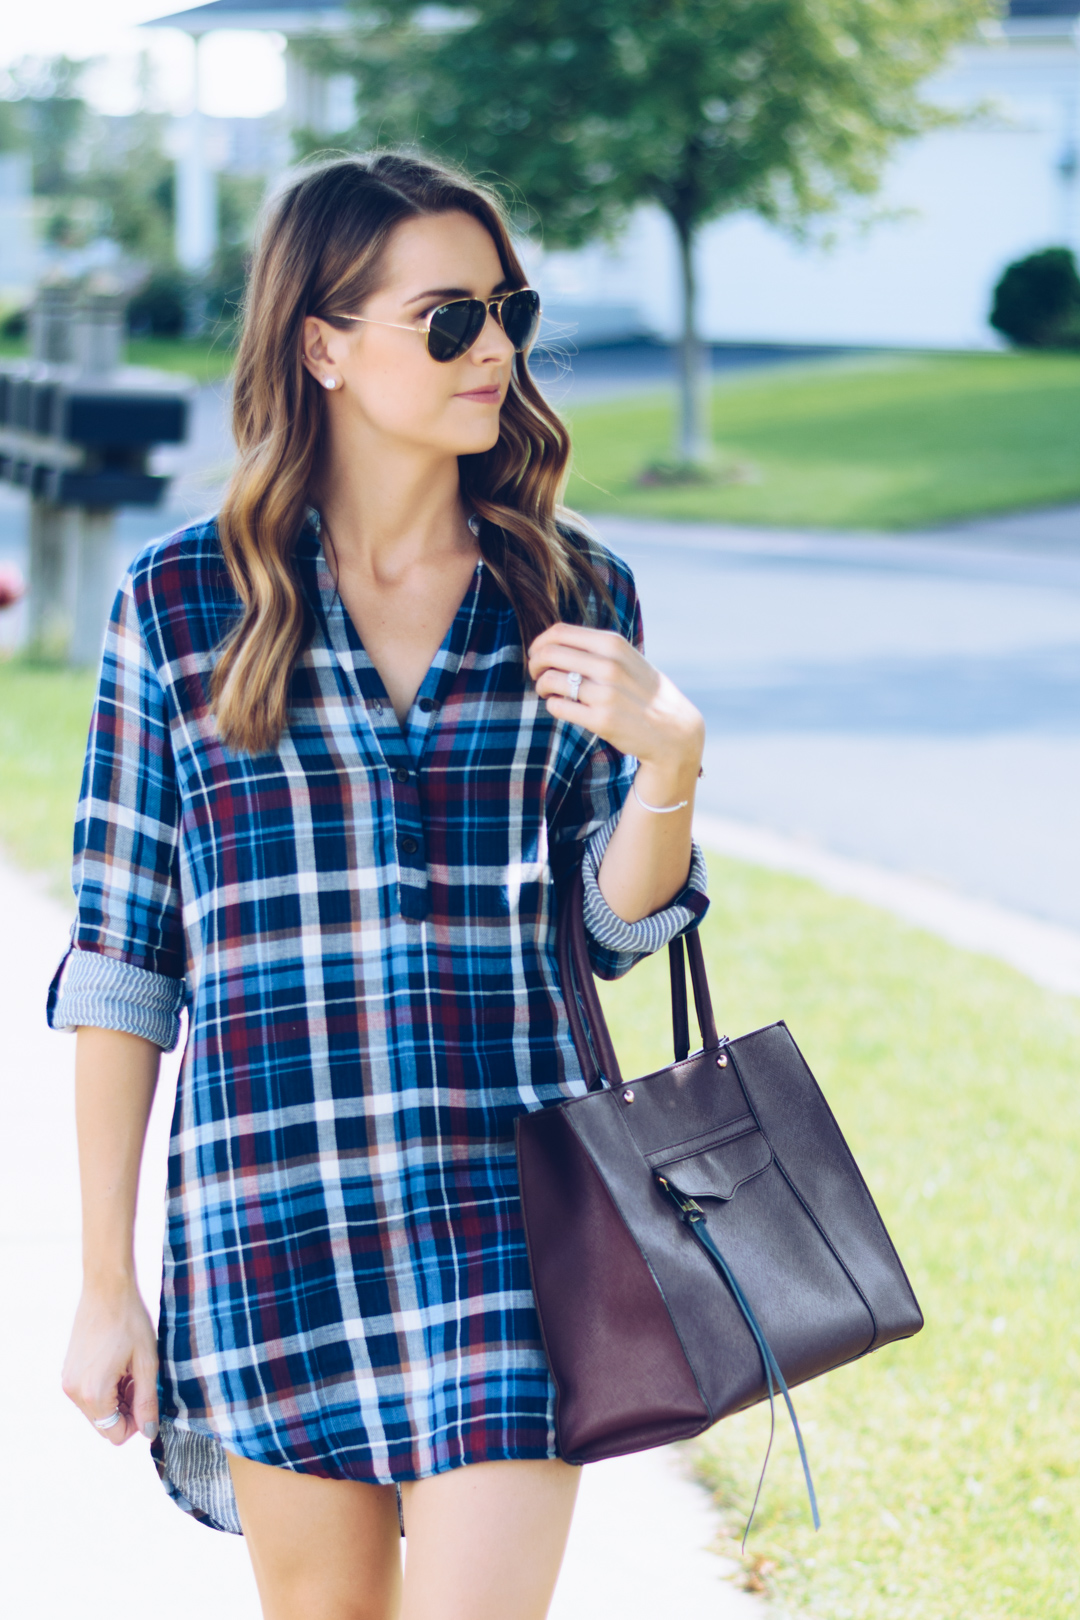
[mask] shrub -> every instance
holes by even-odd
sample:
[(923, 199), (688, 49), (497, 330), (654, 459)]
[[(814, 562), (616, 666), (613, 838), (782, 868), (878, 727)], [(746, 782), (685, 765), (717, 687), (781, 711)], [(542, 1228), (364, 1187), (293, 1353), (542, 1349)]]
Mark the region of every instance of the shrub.
[(171, 268), (160, 268), (152, 273), (148, 279), (129, 301), (127, 308), (127, 322), (130, 333), (135, 336), (178, 337), (184, 333), (188, 320), (188, 308), (192, 293), (190, 279), (182, 270)]
[(28, 310), (19, 308), (7, 313), (0, 324), (0, 336), (6, 339), (18, 339), (25, 338), (29, 329)]
[(1045, 348), (1080, 347), (1080, 277), (1073, 252), (1065, 247), (1052, 247), (1008, 265), (995, 288), (990, 324), (1018, 346)]

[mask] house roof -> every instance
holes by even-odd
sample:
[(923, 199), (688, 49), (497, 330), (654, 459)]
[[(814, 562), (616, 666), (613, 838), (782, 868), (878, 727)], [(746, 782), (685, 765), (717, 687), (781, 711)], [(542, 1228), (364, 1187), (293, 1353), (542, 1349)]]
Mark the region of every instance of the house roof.
[(1009, 13), (1010, 18), (1046, 18), (1080, 16), (1080, 0), (1010, 0)]
[[(341, 28), (350, 20), (347, 6), (328, 0), (210, 0), (204, 4), (153, 19), (142, 26), (173, 26), (192, 32), (207, 32), (218, 28), (265, 29), (302, 33), (312, 29)], [(1080, 0), (1009, 0), (1008, 15), (1012, 19), (1037, 18), (1080, 17)]]
[(313, 28), (342, 27), (350, 20), (346, 6), (329, 0), (210, 0), (205, 4), (151, 19), (143, 27), (171, 26), (190, 32), (206, 32), (218, 29), (274, 29), (284, 32), (305, 32)]

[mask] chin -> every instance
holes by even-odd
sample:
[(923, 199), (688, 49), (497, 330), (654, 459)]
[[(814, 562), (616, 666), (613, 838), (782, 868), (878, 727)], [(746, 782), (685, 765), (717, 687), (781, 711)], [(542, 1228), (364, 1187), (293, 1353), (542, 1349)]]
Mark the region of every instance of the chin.
[(459, 455), (482, 454), (492, 449), (497, 444), (499, 436), (499, 424), (496, 420), (489, 431), (479, 432), (469, 436), (468, 442), (459, 441), (455, 447), (455, 453)]

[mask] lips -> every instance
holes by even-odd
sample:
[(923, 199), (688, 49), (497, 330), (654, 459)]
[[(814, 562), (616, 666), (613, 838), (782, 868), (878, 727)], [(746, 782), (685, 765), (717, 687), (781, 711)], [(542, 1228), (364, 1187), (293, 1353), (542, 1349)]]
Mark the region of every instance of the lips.
[(500, 390), (498, 386), (459, 392), (455, 397), (487, 403), (494, 402), (500, 398)]

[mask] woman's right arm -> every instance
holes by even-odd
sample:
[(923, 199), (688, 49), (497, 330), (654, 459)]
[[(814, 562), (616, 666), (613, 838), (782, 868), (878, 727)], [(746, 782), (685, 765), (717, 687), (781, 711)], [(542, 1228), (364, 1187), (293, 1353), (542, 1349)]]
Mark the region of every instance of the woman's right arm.
[(134, 1266), (133, 1234), (139, 1172), (147, 1124), (157, 1081), (161, 1047), (140, 1036), (105, 1028), (79, 1027), (76, 1039), (76, 1111), (83, 1221), (83, 1287), (63, 1371), (63, 1389), (91, 1422), (120, 1409), (121, 1420), (101, 1433), (118, 1446), (139, 1431), (154, 1439), (158, 1424), (156, 1334), (138, 1289)]

